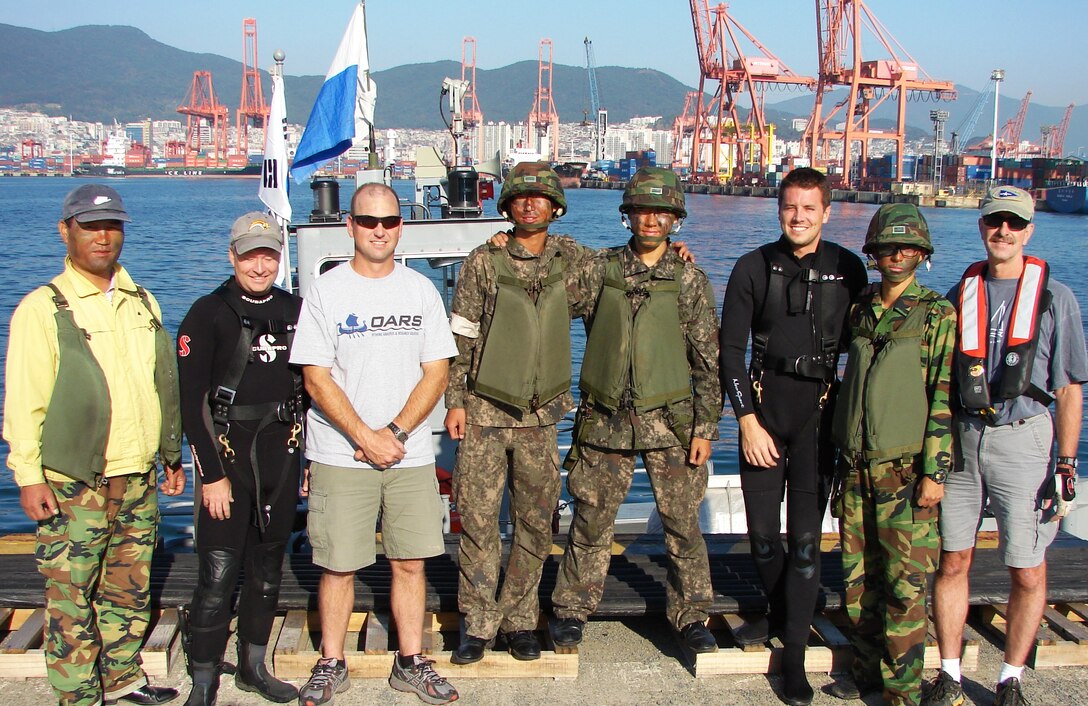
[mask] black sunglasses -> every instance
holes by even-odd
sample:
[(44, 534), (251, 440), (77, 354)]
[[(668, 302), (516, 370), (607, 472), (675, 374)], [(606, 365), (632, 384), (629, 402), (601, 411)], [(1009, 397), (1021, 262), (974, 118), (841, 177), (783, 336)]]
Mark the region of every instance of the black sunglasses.
[(1003, 223), (1007, 224), (1010, 230), (1017, 231), (1025, 229), (1030, 222), (1011, 213), (993, 213), (982, 217), (982, 221), (987, 227), (996, 229), (1001, 227)]
[(385, 230), (391, 230), (401, 225), (403, 220), (402, 216), (398, 215), (381, 217), (363, 214), (350, 216), (357, 226), (369, 229), (376, 229), (380, 223)]

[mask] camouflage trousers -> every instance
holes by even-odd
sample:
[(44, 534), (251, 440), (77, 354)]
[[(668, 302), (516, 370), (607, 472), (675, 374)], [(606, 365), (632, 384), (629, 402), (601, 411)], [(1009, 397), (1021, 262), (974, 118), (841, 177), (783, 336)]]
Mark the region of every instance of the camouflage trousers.
[(699, 526), (699, 508), (707, 485), (707, 466), (693, 468), (687, 462), (687, 451), (681, 447), (636, 451), (602, 449), (583, 444), (579, 447), (580, 457), (568, 476), (568, 490), (576, 504), (567, 544), (552, 598), (555, 617), (585, 619), (595, 611), (601, 599), (610, 562), (616, 515), (631, 486), (636, 454), (642, 456), (664, 529), (665, 545), (669, 560), (668, 568), (666, 616), (672, 625), (679, 628), (695, 621), (705, 621), (713, 598), (706, 545)]
[(934, 571), (938, 551), (937, 508), (918, 508), (913, 503), (916, 481), (915, 468), (885, 463), (851, 471), (844, 484), (843, 511), (840, 528), (847, 614), (853, 628), (851, 638), (854, 649), (853, 677), (862, 685), (883, 685), (885, 701), (890, 704), (914, 705), (920, 702), (927, 619), (926, 607), (927, 577)]
[(48, 678), (62, 706), (88, 705), (122, 696), (148, 683), (137, 658), (149, 620), (150, 563), (155, 544), (158, 519), (157, 493), (151, 472), (111, 478), (106, 486), (92, 488), (80, 482), (49, 482), (58, 502), (59, 514), (49, 521), (38, 524), (36, 558), (46, 586), (46, 627), (45, 650)]
[[(535, 630), (539, 621), (539, 585), (544, 561), (550, 553), (553, 541), (552, 519), (561, 490), (556, 425), (520, 428), (488, 427), (468, 424), (459, 446), (453, 490), (462, 526), (459, 549), (459, 610), (464, 614), (466, 634), (486, 639), (494, 637), (498, 631)], [(497, 593), (498, 589), (502, 547), (499, 532), (499, 519), (504, 492), (508, 484), (513, 539), (501, 591)]]

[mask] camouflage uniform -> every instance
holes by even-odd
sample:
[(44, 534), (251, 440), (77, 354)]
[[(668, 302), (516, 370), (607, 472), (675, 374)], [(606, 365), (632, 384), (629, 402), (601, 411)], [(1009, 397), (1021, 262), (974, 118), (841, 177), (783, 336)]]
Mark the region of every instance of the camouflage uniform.
[(103, 694), (98, 678), (88, 680), (88, 672), (100, 674), (107, 700), (129, 692), (148, 683), (137, 658), (148, 623), (150, 567), (158, 521), (157, 496), (152, 473), (113, 477), (105, 487), (93, 488), (81, 482), (47, 481), (55, 494), (60, 512), (55, 518), (39, 525), (36, 553), (39, 569), (46, 581), (46, 602), (50, 609), (46, 626), (45, 654), (50, 665), (49, 680), (63, 705), (100, 703)]
[[(937, 507), (921, 508), (914, 501), (918, 476), (931, 476), (941, 482), (952, 468), (952, 433), (949, 390), (955, 339), (955, 310), (944, 298), (913, 281), (890, 310), (882, 309), (879, 284), (870, 285), (851, 308), (849, 319), (852, 333), (865, 326), (878, 334), (898, 330), (915, 306), (927, 306), (920, 344), (920, 360), (929, 407), (921, 451), (910, 466), (900, 461), (877, 463), (844, 459), (840, 528), (847, 614), (852, 627), (851, 639), (854, 649), (853, 677), (863, 691), (883, 685), (884, 700), (891, 704), (919, 704), (927, 624), (926, 603), (927, 577), (934, 571), (938, 552)], [(895, 241), (915, 244), (901, 237)], [(844, 395), (840, 394), (839, 403), (845, 405)]]
[[(459, 557), (460, 574), (458, 597), (459, 610), (465, 615), (465, 634), (490, 640), (499, 630), (509, 632), (535, 629), (539, 619), (538, 588), (543, 562), (552, 547), (552, 517), (561, 491), (556, 424), (574, 405), (569, 389), (533, 411), (525, 412), (472, 393), (466, 380), (478, 371), (497, 297), (497, 277), (490, 248), (486, 244), (471, 251), (461, 268), (451, 313), (480, 324), (479, 337), (455, 335), (459, 353), (451, 365), (445, 400), (448, 409), (464, 408), (466, 413), (465, 437), (460, 442), (454, 479), (454, 494), (462, 524)], [(565, 263), (565, 285), (570, 303), (577, 288), (577, 274), (588, 250), (567, 235), (548, 235), (542, 254), (533, 254), (520, 245), (510, 232), (511, 239), (502, 254), (517, 276), (533, 281), (548, 275), (554, 258), (561, 257)], [(498, 521), (508, 473), (514, 537), (500, 597), (496, 600), (501, 554)]]
[[(669, 562), (667, 593), (667, 619), (677, 628), (705, 619), (713, 598), (707, 552), (698, 521), (698, 509), (707, 485), (707, 466), (692, 468), (687, 462), (689, 441), (679, 439), (670, 422), (682, 418), (690, 419), (690, 437), (717, 440), (722, 398), (718, 378), (718, 321), (709, 280), (701, 270), (686, 262), (682, 272), (678, 305), (691, 374), (693, 397), (677, 404), (636, 414), (632, 408), (614, 414), (584, 398), (579, 413), (567, 487), (577, 507), (553, 596), (555, 617), (585, 620), (598, 606), (610, 560), (615, 517), (631, 483), (636, 454), (643, 459), (663, 522)], [(628, 244), (620, 251), (624, 278), (630, 282), (647, 278), (672, 279), (679, 257), (669, 248), (655, 265), (647, 267)], [(603, 286), (609, 252), (597, 253), (583, 271), (578, 300), (585, 303), (581, 312), (591, 327), (594, 306)], [(632, 306), (637, 307), (642, 301), (634, 296)]]

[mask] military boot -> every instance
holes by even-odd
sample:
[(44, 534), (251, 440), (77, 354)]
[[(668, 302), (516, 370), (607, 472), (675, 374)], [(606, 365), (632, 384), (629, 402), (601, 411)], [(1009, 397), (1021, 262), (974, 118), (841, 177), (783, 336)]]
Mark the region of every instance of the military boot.
[(189, 662), (193, 685), (188, 698), (184, 706), (215, 706), (218, 692), (220, 676), (220, 665), (219, 661), (203, 662), (193, 660)]
[(238, 661), (235, 684), (240, 690), (258, 693), (266, 699), (278, 703), (285, 703), (295, 700), (298, 695), (297, 687), (276, 678), (268, 672), (264, 662), (267, 645), (254, 645), (238, 639)]

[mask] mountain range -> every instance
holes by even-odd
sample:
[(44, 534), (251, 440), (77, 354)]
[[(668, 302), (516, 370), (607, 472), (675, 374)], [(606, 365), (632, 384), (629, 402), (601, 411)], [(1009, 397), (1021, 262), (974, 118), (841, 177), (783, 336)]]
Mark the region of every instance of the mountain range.
[[(49, 33), (0, 23), (0, 106), (40, 111), (50, 115), (67, 115), (79, 120), (107, 122), (145, 119), (181, 119), (176, 108), (186, 102), (195, 70), (211, 71), (218, 99), (234, 113), (240, 100), (242, 62), (212, 54), (187, 52), (157, 41), (138, 29), (126, 26), (83, 26)], [(372, 73), (379, 94), (375, 119), (379, 127), (438, 129), (444, 127), (439, 109), (442, 77), (460, 77), (460, 63), (453, 60), (404, 65)], [(683, 108), (685, 94), (694, 89), (654, 69), (605, 66), (595, 69), (600, 97), (612, 123), (624, 122), (635, 116), (661, 116), (666, 127)], [(537, 62), (520, 61), (498, 69), (477, 69), (477, 96), (486, 121), (524, 122), (531, 107), (537, 82)], [(586, 68), (556, 64), (552, 70), (554, 103), (562, 122), (580, 121), (589, 110), (588, 83)], [(973, 108), (978, 91), (958, 85), (959, 100), (950, 103), (910, 102), (907, 114), (910, 138), (932, 133), (929, 109), (943, 107), (952, 114), (945, 128), (948, 136)], [(288, 62), (284, 79), (289, 123), (305, 123), (324, 76), (291, 76)], [(766, 104), (767, 120), (778, 123), (781, 137), (795, 135), (788, 127), (790, 118), (809, 116), (813, 101), (811, 92), (799, 92), (792, 98)], [(1066, 107), (1032, 104), (1029, 108), (1022, 138), (1038, 141), (1040, 126), (1058, 124)], [(1074, 111), (1065, 142), (1067, 154), (1088, 143), (1088, 110)], [(894, 114), (889, 105), (873, 119), (874, 127), (891, 126)], [(983, 116), (972, 137), (988, 136), (992, 118)], [(1016, 97), (1004, 97), (1002, 116), (1015, 112)], [(270, 90), (268, 73), (261, 72), (266, 101)]]

